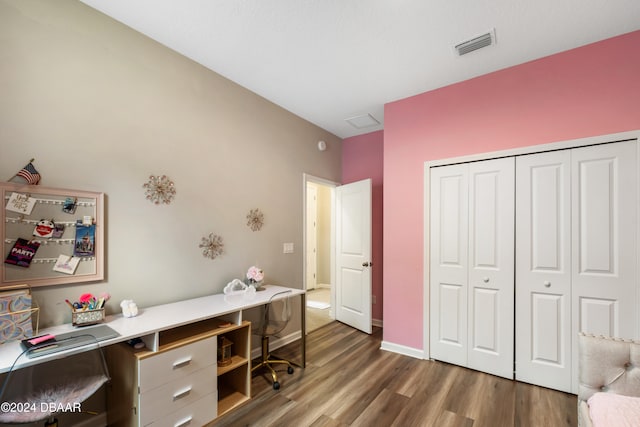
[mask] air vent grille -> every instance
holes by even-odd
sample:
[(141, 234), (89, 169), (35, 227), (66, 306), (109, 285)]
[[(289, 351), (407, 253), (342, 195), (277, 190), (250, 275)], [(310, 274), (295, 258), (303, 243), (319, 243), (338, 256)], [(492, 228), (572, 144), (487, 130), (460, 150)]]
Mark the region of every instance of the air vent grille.
[(495, 33), (492, 31), (485, 34), (476, 37), (467, 41), (460, 43), (455, 46), (457, 53), (461, 56), (482, 48), (495, 44)]

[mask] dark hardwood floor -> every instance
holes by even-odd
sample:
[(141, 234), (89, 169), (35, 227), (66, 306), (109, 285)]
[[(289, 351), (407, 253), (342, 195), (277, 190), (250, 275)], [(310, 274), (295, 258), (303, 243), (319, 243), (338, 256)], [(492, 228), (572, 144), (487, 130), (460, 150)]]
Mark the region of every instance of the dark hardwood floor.
[[(577, 426), (577, 396), (501, 378), (441, 362), (416, 359), (379, 349), (383, 332), (377, 327), (372, 335), (365, 334), (337, 322), (333, 322), (307, 335), (307, 369), (297, 368), (293, 375), (288, 375), (285, 368), (281, 368), (281, 390), (274, 391), (266, 375), (255, 375), (252, 380), (252, 399), (243, 406), (222, 417), (210, 426), (311, 426), (315, 427), (346, 426), (396, 426), (400, 427), (419, 426), (485, 426), (489, 427), (512, 426), (534, 427)], [(299, 343), (293, 343), (274, 352), (279, 356), (299, 362)]]

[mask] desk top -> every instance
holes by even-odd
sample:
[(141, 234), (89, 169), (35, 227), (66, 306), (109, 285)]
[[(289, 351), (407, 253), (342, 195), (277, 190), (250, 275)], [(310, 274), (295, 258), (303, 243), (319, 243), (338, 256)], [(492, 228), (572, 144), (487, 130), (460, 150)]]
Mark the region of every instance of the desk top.
[[(265, 304), (274, 295), (280, 292), (291, 291), (291, 296), (303, 295), (306, 291), (299, 289), (295, 289), (274, 285), (265, 285), (263, 290), (253, 293), (246, 293), (233, 295), (217, 294), (140, 309), (137, 317), (125, 318), (120, 314), (107, 316), (104, 323), (117, 332), (119, 336), (98, 342), (101, 347), (124, 341), (207, 319), (222, 316)], [(8, 372), (16, 359), (23, 351), (20, 342), (16, 341), (0, 345), (0, 373)], [(33, 359), (21, 358), (17, 367), (22, 367), (63, 357), (83, 351), (84, 347), (75, 348), (45, 355)], [(89, 333), (91, 327), (77, 328), (68, 323), (41, 330), (39, 334), (49, 334), (58, 335), (74, 331), (85, 331)]]

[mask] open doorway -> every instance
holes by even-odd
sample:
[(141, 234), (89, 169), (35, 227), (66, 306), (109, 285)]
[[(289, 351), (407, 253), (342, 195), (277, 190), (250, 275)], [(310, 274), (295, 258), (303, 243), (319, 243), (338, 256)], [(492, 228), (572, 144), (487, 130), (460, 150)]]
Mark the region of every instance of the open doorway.
[(319, 178), (305, 175), (305, 231), (304, 236), (305, 242), (304, 267), (305, 287), (307, 291), (306, 324), (306, 332), (308, 333), (325, 325), (335, 319), (334, 300), (334, 244), (333, 240), (334, 220), (334, 191), (336, 184)]

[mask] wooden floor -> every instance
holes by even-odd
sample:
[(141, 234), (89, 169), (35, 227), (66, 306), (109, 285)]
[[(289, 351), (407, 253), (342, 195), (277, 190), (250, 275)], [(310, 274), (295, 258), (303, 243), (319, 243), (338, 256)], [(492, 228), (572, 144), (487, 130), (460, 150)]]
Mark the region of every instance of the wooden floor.
[[(288, 375), (284, 368), (280, 377), (281, 389), (274, 392), (266, 375), (253, 376), (252, 385), (252, 398), (250, 402), (217, 420), (212, 426), (276, 426), (280, 427), (323, 426), (397, 426), (401, 427), (418, 426), (480, 426), (497, 427), (502, 426), (545, 427), (577, 425), (577, 396), (500, 378), (440, 362), (416, 359), (380, 349), (382, 333), (380, 328), (375, 328), (372, 336), (362, 333), (337, 322), (333, 322), (307, 335), (307, 369), (297, 368), (293, 375)], [(292, 343), (276, 352), (278, 356), (289, 357), (294, 361), (299, 353), (299, 343)]]

